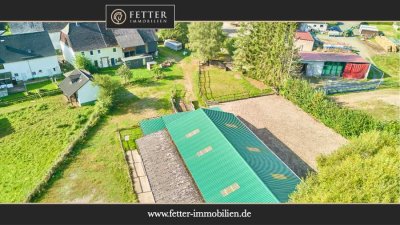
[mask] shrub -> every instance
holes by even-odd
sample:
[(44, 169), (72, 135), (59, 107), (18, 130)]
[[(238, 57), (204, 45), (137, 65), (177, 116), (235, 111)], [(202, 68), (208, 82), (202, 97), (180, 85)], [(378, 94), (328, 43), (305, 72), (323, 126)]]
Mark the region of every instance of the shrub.
[(399, 121), (383, 122), (377, 120), (364, 112), (343, 107), (342, 107), (325, 95), (323, 92), (316, 90), (305, 80), (290, 78), (284, 82), (282, 90), (280, 90), (280, 94), (298, 106), (306, 112), (310, 114), (329, 127), (333, 129), (340, 134), (347, 138), (357, 136), (366, 131), (377, 130), (387, 131), (397, 135), (400, 131), (400, 125)]
[(83, 69), (89, 71), (90, 73), (94, 73), (97, 72), (97, 68), (92, 63), (89, 59), (81, 55), (77, 55), (75, 61), (75, 66), (79, 69)]
[(345, 203), (391, 203), (400, 201), (400, 163), (400, 152), (399, 141), (395, 134), (383, 131), (371, 131), (351, 140), (348, 144), (342, 147), (330, 155), (321, 157), (317, 160), (318, 166), (318, 173), (312, 173), (298, 185), (295, 192), (290, 196), (291, 202), (304, 203), (332, 203), (336, 202)]

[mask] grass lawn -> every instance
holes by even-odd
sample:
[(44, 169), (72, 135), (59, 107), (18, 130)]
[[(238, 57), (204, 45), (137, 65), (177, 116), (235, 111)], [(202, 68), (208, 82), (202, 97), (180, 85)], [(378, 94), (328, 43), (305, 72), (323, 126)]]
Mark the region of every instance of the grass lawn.
[[(210, 85), (211, 93), (207, 96), (213, 96), (216, 100), (218, 97), (232, 94), (245, 93), (243, 92), (254, 94), (258, 94), (264, 92), (268, 92), (272, 90), (270, 88), (260, 89), (251, 84), (240, 72), (230, 71), (226, 71), (217, 67), (211, 66), (206, 69), (206, 75), (208, 72), (210, 79)], [(199, 90), (199, 84), (197, 72), (194, 72), (194, 78), (197, 94)]]
[(400, 107), (389, 104), (381, 100), (371, 100), (369, 101), (361, 102), (357, 103), (357, 104), (356, 108), (362, 110), (379, 120), (385, 121), (394, 120), (400, 120)]
[(377, 55), (372, 58), (378, 68), (382, 70), (385, 74), (385, 78), (383, 83), (380, 88), (400, 88), (400, 54), (398, 53), (389, 53), (387, 54), (381, 55)]
[[(142, 137), (142, 132), (140, 128), (141, 127), (137, 127), (135, 128), (120, 130), (120, 136), (122, 143), (123, 147), (125, 151), (132, 150), (136, 149), (136, 145), (135, 140), (141, 137)], [(128, 140), (124, 139), (127, 138), (128, 138)]]
[[(172, 113), (170, 99), (173, 88), (182, 88), (182, 69), (176, 64), (164, 72), (166, 75), (165, 79), (154, 80), (150, 74), (144, 69), (134, 69), (133, 85), (127, 87), (117, 98), (116, 105), (110, 113), (89, 135), (87, 140), (83, 143), (74, 151), (74, 155), (63, 171), (62, 171), (52, 180), (51, 184), (45, 193), (35, 201), (39, 202), (50, 202), (55, 203), (59, 202), (80, 203), (114, 203), (137, 202), (137, 198), (132, 188), (127, 166), (118, 139), (117, 130), (121, 129), (130, 128), (138, 124), (141, 120)], [(116, 69), (109, 69), (110, 75)], [(139, 133), (135, 132), (132, 136)]]
[(92, 111), (93, 107), (89, 106), (77, 108), (69, 108), (62, 96), (52, 96), (35, 101), (22, 103), (0, 108), (0, 174), (0, 202), (23, 202), (34, 188), (41, 182), (64, 149), (70, 142), (81, 130)]
[[(38, 90), (49, 91), (55, 90), (58, 89), (58, 86), (50, 80), (45, 80), (40, 82), (34, 83), (30, 83), (26, 85), (28, 92), (32, 92), (32, 93), (36, 94)], [(16, 93), (0, 98), (0, 101), (10, 101), (22, 98), (28, 95), (27, 94), (26, 92), (19, 92), (21, 93)]]

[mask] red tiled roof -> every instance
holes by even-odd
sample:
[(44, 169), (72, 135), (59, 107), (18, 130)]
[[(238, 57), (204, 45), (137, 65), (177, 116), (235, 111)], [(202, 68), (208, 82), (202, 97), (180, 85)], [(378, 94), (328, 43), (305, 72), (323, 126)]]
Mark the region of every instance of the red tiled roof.
[(334, 62), (338, 62), (359, 63), (369, 63), (368, 61), (364, 59), (360, 56), (356, 54), (346, 53), (342, 53), (322, 52), (299, 52), (301, 60), (302, 61), (313, 61)]
[(295, 34), (295, 39), (305, 40), (310, 41), (314, 41), (314, 40), (311, 34), (309, 33), (311, 32), (305, 32), (297, 31)]

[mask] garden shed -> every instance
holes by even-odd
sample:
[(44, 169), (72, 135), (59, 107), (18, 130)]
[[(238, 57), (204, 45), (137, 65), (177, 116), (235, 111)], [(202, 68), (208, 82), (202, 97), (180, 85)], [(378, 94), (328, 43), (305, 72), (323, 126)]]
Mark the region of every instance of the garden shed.
[(204, 201), (208, 203), (276, 203), (287, 202), (289, 194), (293, 192), (300, 180), (281, 159), (276, 156), (258, 137), (233, 114), (216, 109), (200, 109), (182, 113), (178, 113), (140, 122), (143, 133), (147, 135), (163, 130), (167, 131), (184, 163), (199, 190)]
[(125, 57), (127, 58), (122, 58), (122, 60), (130, 69), (142, 67), (146, 66), (147, 62), (153, 61), (153, 57), (150, 55), (134, 55), (136, 56)]
[(300, 59), (303, 66), (303, 70), (306, 76), (333, 76), (346, 78), (351, 79), (362, 79), (366, 77), (369, 71), (370, 67), (370, 63), (357, 54), (347, 53), (321, 52), (300, 52)]
[(165, 40), (164, 42), (164, 46), (173, 50), (178, 51), (182, 49), (182, 43), (179, 42), (174, 40)]

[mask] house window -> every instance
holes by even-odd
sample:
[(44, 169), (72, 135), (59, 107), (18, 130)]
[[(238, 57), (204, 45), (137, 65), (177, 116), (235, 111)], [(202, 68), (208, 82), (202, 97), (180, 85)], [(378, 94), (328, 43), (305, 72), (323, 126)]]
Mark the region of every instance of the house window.
[(113, 48), (113, 52), (116, 52), (116, 48)]
[(53, 71), (56, 71), (56, 68), (53, 68)]
[(15, 73), (14, 76), (17, 77), (19, 76), (18, 73)]
[(133, 56), (135, 55), (135, 51), (130, 51), (128, 52), (124, 52), (124, 57), (128, 57)]
[(317, 27), (316, 23), (315, 25), (314, 23), (313, 27)]
[(96, 60), (94, 60), (94, 64), (97, 68), (98, 66), (98, 61)]
[(98, 54), (102, 53), (100, 52), (102, 51), (98, 50)]
[(42, 73), (42, 70), (39, 70), (39, 73)]
[(321, 23), (320, 27), (322, 28), (323, 26)]
[(93, 51), (90, 51), (90, 55), (93, 55)]
[(0, 69), (4, 69), (4, 65), (2, 64), (0, 64)]
[(84, 56), (86, 54), (83, 52), (81, 52), (81, 55)]
[(32, 72), (33, 77), (35, 74), (36, 76), (36, 72)]

